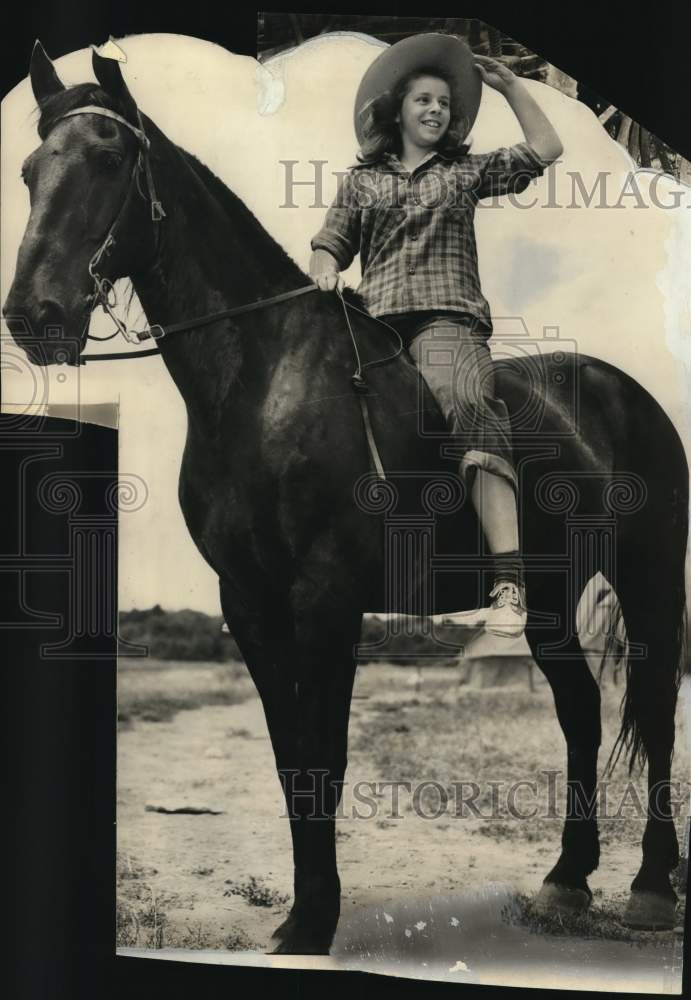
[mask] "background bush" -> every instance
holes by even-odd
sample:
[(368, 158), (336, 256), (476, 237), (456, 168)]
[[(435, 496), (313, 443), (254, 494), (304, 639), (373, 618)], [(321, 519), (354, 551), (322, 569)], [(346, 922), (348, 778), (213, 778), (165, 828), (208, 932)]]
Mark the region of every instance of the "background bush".
[(210, 616), (202, 612), (187, 610), (166, 612), (158, 604), (146, 610), (135, 609), (120, 614), (120, 636), (126, 641), (147, 645), (150, 657), (167, 660), (212, 661), (243, 660), (234, 639), (220, 631), (224, 620), (219, 616)]

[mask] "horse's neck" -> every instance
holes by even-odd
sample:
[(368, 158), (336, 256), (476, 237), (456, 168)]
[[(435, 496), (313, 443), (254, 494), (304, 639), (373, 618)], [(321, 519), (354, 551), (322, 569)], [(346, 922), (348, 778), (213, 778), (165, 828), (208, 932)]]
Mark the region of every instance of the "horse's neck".
[[(158, 258), (145, 274), (134, 277), (134, 285), (150, 323), (172, 324), (240, 306), (298, 286), (307, 280), (295, 265), (286, 264), (287, 258), (266, 232), (237, 204), (237, 218), (214, 197), (178, 149), (166, 148), (159, 193), (167, 215), (163, 223)], [(212, 432), (217, 421), (227, 418), (227, 408), (243, 394), (240, 373), (249, 349), (237, 327), (228, 322), (177, 334), (159, 344), (165, 362), (195, 422)]]

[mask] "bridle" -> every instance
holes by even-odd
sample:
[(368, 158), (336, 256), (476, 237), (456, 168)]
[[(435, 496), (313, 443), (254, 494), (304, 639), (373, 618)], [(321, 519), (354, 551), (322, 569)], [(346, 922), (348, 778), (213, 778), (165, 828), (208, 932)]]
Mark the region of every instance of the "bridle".
[[(103, 260), (109, 255), (116, 244), (116, 234), (135, 191), (142, 197), (148, 198), (151, 210), (151, 220), (154, 226), (155, 242), (157, 256), (160, 242), (160, 225), (166, 214), (157, 195), (150, 163), (150, 141), (146, 135), (140, 111), (136, 109), (139, 128), (135, 126), (124, 117), (111, 110), (94, 105), (87, 105), (72, 110), (57, 118), (53, 124), (73, 116), (89, 114), (113, 120), (126, 127), (136, 137), (139, 147), (138, 152), (133, 164), (128, 190), (119, 209), (102, 242), (88, 263), (88, 272), (93, 281), (93, 291), (89, 297), (92, 313), (100, 304), (115, 324), (115, 332), (105, 337), (97, 337), (87, 332), (87, 339), (106, 341), (120, 334), (130, 343), (139, 344), (147, 331), (131, 331), (116, 314), (117, 299), (112, 281), (100, 273), (99, 269)], [(146, 184), (146, 193), (142, 192), (141, 183), (142, 173)]]
[[(133, 166), (128, 189), (121, 205), (102, 242), (88, 263), (88, 272), (94, 283), (93, 291), (90, 296), (91, 312), (100, 304), (113, 321), (116, 327), (113, 333), (105, 337), (96, 337), (87, 332), (87, 340), (106, 341), (120, 334), (130, 343), (139, 344), (150, 338), (157, 342), (176, 333), (212, 324), (221, 320), (267, 307), (317, 290), (318, 286), (314, 283), (268, 298), (164, 327), (156, 323), (141, 331), (130, 330), (114, 311), (117, 303), (113, 282), (99, 272), (99, 268), (116, 244), (116, 233), (135, 191), (150, 202), (151, 220), (154, 227), (156, 257), (160, 247), (160, 224), (167, 216), (157, 195), (150, 162), (150, 142), (145, 131), (140, 111), (136, 109), (139, 128), (114, 111), (94, 105), (87, 105), (67, 112), (55, 120), (54, 125), (60, 120), (79, 115), (90, 114), (114, 120), (127, 128), (137, 139), (139, 147)], [(386, 478), (374, 437), (368, 410), (366, 395), (369, 387), (362, 373), (367, 369), (391, 362), (403, 352), (403, 343), (398, 331), (385, 322), (370, 315), (345, 299), (339, 289), (338, 293), (355, 355), (357, 367), (351, 378), (360, 406), (368, 445), (378, 479)], [(399, 346), (393, 354), (363, 364), (348, 313), (349, 309), (375, 320), (392, 332), (398, 340)], [(80, 366), (89, 362), (141, 358), (161, 354), (159, 347), (142, 351), (106, 353), (78, 357)], [(146, 183), (146, 194), (141, 187), (142, 173)]]

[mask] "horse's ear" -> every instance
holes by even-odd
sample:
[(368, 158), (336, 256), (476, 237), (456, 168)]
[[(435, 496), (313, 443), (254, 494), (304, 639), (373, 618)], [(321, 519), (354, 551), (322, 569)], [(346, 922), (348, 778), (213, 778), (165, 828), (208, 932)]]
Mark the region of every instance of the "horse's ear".
[(94, 45), (92, 47), (92, 66), (97, 80), (105, 92), (120, 101), (125, 111), (125, 115), (133, 124), (137, 124), (137, 105), (129, 91), (121, 73), (120, 64), (117, 60), (100, 56)]
[(39, 40), (35, 40), (30, 62), (30, 78), (34, 96), (39, 106), (51, 97), (65, 89), (56, 72), (52, 63)]

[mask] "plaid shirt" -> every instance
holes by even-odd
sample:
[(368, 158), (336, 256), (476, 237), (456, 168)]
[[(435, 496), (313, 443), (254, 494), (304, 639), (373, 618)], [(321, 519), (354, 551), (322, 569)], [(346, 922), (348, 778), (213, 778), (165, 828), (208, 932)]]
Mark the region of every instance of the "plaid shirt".
[(489, 306), (481, 291), (474, 228), (474, 212), (478, 200), (524, 190), (533, 178), (541, 175), (547, 165), (526, 142), (485, 154), (448, 156), (436, 150), (410, 174), (395, 154), (387, 154), (379, 163), (353, 166), (347, 174), (319, 232), (311, 239), (311, 248), (329, 251), (343, 271), (360, 252), (362, 279), (358, 290), (372, 315), (379, 316), (431, 310), (450, 310), (471, 316), (490, 332), (492, 328)]

